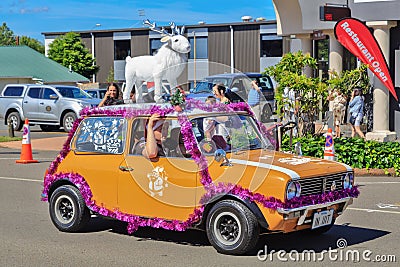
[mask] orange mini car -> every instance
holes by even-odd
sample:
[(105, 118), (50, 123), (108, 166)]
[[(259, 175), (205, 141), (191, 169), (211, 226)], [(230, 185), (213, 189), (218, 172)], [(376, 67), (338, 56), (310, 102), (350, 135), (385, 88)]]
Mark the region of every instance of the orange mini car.
[[(77, 231), (84, 227), (93, 213), (127, 222), (129, 234), (143, 226), (183, 231), (189, 228), (204, 228), (210, 242), (219, 252), (229, 254), (243, 254), (254, 247), (261, 232), (289, 232), (309, 229), (319, 234), (330, 229), (337, 218), (360, 192), (354, 184), (353, 171), (349, 166), (337, 162), (314, 158), (298, 156), (274, 151), (268, 133), (263, 125), (257, 122), (247, 104), (241, 103), (209, 105), (189, 100), (183, 112), (177, 112), (169, 104), (157, 105), (148, 104), (90, 109), (82, 111), (82, 118), (77, 120), (63, 149), (47, 170), (44, 179), (43, 200), (48, 201), (51, 220), (60, 231), (71, 232)], [(148, 135), (159, 130), (157, 141), (158, 155), (149, 159), (144, 151), (151, 142)], [(149, 126), (149, 117), (156, 112), (159, 116)]]

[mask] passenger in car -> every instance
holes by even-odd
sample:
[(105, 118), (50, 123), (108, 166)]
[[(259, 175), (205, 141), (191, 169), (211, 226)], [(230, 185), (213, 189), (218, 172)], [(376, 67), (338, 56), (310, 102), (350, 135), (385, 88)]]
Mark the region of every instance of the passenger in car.
[(120, 98), (120, 90), (117, 84), (115, 83), (110, 83), (107, 88), (107, 92), (105, 93), (104, 97), (100, 103), (99, 103), (98, 107), (108, 106), (115, 105), (123, 104), (125, 102), (121, 99)]
[(146, 143), (144, 148), (142, 152), (142, 155), (147, 158), (152, 159), (161, 156), (165, 156), (165, 154), (162, 145), (162, 141), (165, 140), (165, 136), (163, 132), (163, 127), (165, 120), (161, 118), (160, 114), (154, 113), (150, 118), (146, 127), (147, 134), (146, 135)]
[(231, 100), (227, 97), (226, 92), (226, 87), (222, 84), (217, 84), (213, 86), (213, 93), (216, 98), (220, 100), (220, 103), (226, 104), (230, 104), (231, 102)]

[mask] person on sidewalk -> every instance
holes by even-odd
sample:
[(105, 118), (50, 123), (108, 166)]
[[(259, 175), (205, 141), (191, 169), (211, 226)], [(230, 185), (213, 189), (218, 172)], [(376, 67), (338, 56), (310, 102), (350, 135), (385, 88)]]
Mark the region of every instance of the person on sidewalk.
[(346, 106), (347, 100), (340, 90), (336, 89), (329, 93), (328, 99), (329, 101), (333, 101), (333, 109), (335, 133), (334, 134), (335, 137), (339, 137), (341, 136), (340, 129), (340, 125), (342, 125), (344, 121), (345, 112), (346, 110)]
[(261, 90), (256, 80), (252, 80), (254, 81), (251, 81), (251, 87), (248, 94), (248, 101), (247, 101), (255, 115), (256, 115), (257, 119), (261, 121), (261, 113), (260, 96)]
[(351, 137), (355, 137), (355, 134), (358, 134), (361, 138), (365, 139), (365, 137), (363, 133), (360, 128), (362, 121), (364, 113), (364, 97), (363, 99), (361, 88), (355, 88), (352, 93), (351, 96), (349, 104), (350, 112), (350, 117), (349, 121), (352, 127), (352, 132)]

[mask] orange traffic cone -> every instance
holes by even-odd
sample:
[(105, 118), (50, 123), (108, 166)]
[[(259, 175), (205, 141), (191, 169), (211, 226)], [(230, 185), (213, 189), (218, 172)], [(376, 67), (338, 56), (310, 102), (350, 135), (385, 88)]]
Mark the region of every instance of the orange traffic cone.
[(333, 160), (335, 160), (335, 157), (334, 152), (335, 154), (334, 147), (334, 142), (332, 133), (332, 129), (330, 128), (328, 128), (328, 132), (326, 134), (326, 139), (324, 151), (324, 159)]
[(37, 160), (33, 160), (32, 153), (30, 137), (29, 120), (27, 119), (25, 119), (25, 123), (23, 127), (22, 149), (21, 152), (20, 160), (16, 160), (16, 163), (25, 163), (23, 164), (30, 163), (38, 163), (38, 161)]

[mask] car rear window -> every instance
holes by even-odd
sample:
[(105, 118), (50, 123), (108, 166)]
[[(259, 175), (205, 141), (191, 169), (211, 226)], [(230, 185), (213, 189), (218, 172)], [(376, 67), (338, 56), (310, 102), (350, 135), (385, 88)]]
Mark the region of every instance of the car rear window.
[(5, 90), (3, 94), (5, 96), (22, 96), (22, 95), (24, 88), (23, 86), (8, 86)]
[(126, 120), (122, 118), (106, 117), (101, 117), (95, 118), (87, 118), (82, 121), (76, 133), (75, 146), (77, 152), (92, 152), (106, 154), (119, 154), (123, 153), (125, 144), (126, 124)]

